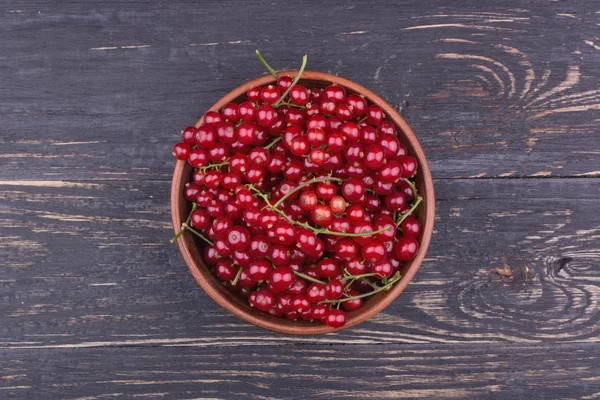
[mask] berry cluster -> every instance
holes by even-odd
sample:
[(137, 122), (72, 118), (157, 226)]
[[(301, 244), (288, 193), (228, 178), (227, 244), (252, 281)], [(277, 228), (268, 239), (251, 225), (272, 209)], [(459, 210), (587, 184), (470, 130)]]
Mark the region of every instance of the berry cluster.
[(318, 320), (332, 327), (342, 327), (347, 321), (346, 312), (360, 308), (365, 298), (390, 288), (401, 279), (399, 270), (403, 262), (413, 259), (418, 251), (421, 225), (414, 215), (421, 201), (412, 179), (417, 170), (417, 160), (407, 154), (407, 148), (398, 140), (394, 123), (388, 120), (380, 107), (355, 94), (348, 94), (342, 86), (308, 87), (297, 84), (306, 64), (306, 55), (297, 77), (279, 76), (256, 51), (259, 59), (277, 79), (276, 84), (250, 89), (242, 102), (226, 104), (219, 112), (209, 111), (198, 128), (190, 126), (182, 131), (183, 140), (174, 146), (173, 153), (178, 160), (186, 160), (194, 168), (193, 181), (186, 185), (183, 195), (193, 204), (191, 212), (175, 239), (188, 230), (204, 241), (203, 259), (230, 291), (247, 298), (250, 305), (273, 316), (291, 319)]

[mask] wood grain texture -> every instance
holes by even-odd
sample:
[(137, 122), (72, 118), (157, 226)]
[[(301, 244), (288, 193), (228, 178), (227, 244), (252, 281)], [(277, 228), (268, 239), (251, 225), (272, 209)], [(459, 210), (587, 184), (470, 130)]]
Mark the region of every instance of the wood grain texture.
[[(0, 122), (3, 127), (0, 179), (169, 179), (172, 160), (161, 144), (173, 142), (182, 126), (195, 122), (204, 111), (232, 88), (265, 72), (253, 58), (254, 48), (260, 48), (272, 64), (283, 69), (297, 67), (302, 54), (309, 53), (309, 68), (340, 75), (371, 89), (396, 106), (414, 129), (430, 159), (435, 177), (504, 176), (598, 176), (600, 157), (598, 130), (600, 122), (600, 55), (597, 32), (600, 15), (584, 2), (569, 5), (514, 1), (492, 9), (473, 1), (473, 6), (447, 7), (443, 1), (434, 2), (425, 9), (420, 2), (380, 2), (376, 5), (332, 2), (323, 10), (287, 2), (272, 3), (260, 1), (240, 6), (234, 2), (214, 3), (104, 3), (5, 4), (0, 15), (3, 93), (0, 103)], [(270, 23), (259, 24), (245, 16), (259, 14)], [(329, 24), (332, 12), (342, 24)], [(22, 135), (35, 125), (35, 135)]]
[[(595, 2), (507, 1), (495, 4), (470, 0), (453, 5), (446, 1), (310, 2), (88, 1), (84, 2), (8, 0), (0, 4), (0, 344), (0, 398), (304, 398), (600, 398), (600, 300), (599, 195), (600, 173), (600, 8)], [(396, 302), (375, 318), (346, 332), (311, 338), (281, 336), (244, 324), (215, 305), (189, 276), (175, 246), (167, 244), (171, 234), (168, 198), (173, 164), (170, 148), (182, 126), (195, 122), (208, 107), (234, 87), (265, 72), (252, 54), (257, 47), (275, 67), (297, 68), (302, 54), (309, 54), (309, 68), (347, 77), (379, 94), (397, 108), (413, 128), (426, 153), (435, 179), (438, 213), (431, 248), (415, 280)]]
[[(559, 346), (549, 349), (527, 346), (497, 346), (484, 349), (466, 345), (452, 347), (415, 345), (408, 348), (397, 345), (375, 346), (249, 346), (242, 348), (143, 347), (77, 350), (71, 351), (60, 349), (42, 352), (5, 350), (0, 352), (1, 378), (7, 384), (0, 393), (17, 398), (66, 398), (70, 399), (139, 398), (215, 399), (238, 398), (267, 400), (288, 399), (407, 399), (422, 398), (433, 399), (481, 398), (542, 399), (594, 399), (600, 394), (600, 377), (597, 366), (600, 356), (597, 346)], [(31, 373), (31, 369), (43, 368), (49, 372), (41, 377)]]
[[(175, 246), (166, 244), (172, 234), (168, 212), (169, 182), (97, 182), (86, 188), (20, 187), (1, 186), (0, 213), (0, 258), (9, 261), (1, 270), (0, 294), (3, 299), (0, 317), (5, 322), (0, 331), (7, 347), (98, 346), (109, 346), (132, 342), (159, 343), (163, 340), (186, 343), (243, 345), (252, 336), (271, 342), (336, 343), (528, 343), (596, 341), (599, 333), (600, 279), (598, 241), (600, 230), (598, 187), (600, 179), (580, 179), (497, 179), (435, 180), (438, 212), (432, 243), (422, 268), (402, 296), (378, 317), (344, 334), (298, 339), (265, 332), (247, 325), (224, 312), (203, 293), (188, 273)], [(509, 277), (497, 272), (508, 265)]]

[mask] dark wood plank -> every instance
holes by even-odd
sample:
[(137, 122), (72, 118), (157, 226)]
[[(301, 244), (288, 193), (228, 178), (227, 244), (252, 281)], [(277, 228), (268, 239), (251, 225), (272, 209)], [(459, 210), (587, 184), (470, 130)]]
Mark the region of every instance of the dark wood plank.
[[(75, 187), (34, 187), (0, 186), (0, 260), (0, 291), (3, 346), (51, 346), (63, 344), (85, 346), (137, 343), (188, 342), (221, 344), (246, 342), (249, 338), (260, 337), (270, 343), (285, 343), (296, 339), (264, 332), (248, 325), (225, 313), (203, 293), (188, 273), (175, 246), (167, 243), (172, 234), (168, 212), (168, 182), (81, 182)], [(600, 282), (598, 239), (600, 235), (598, 179), (533, 179), (526, 181), (519, 179), (437, 180), (438, 215), (432, 245), (417, 278), (401, 298), (371, 322), (338, 335), (300, 339), (308, 343), (460, 343), (576, 341), (594, 341), (598, 338)]]
[(0, 352), (0, 394), (17, 398), (60, 398), (69, 399), (134, 398), (225, 399), (245, 398), (250, 399), (348, 399), (431, 398), (448, 399), (462, 398), (523, 399), (593, 399), (600, 395), (600, 377), (598, 367), (600, 352), (598, 346), (580, 345), (546, 347), (514, 346), (425, 346), (421, 345), (353, 346), (314, 346), (277, 346), (213, 347), (163, 347), (33, 350), (4, 350)]
[[(288, 2), (160, 2), (95, 2), (91, 4), (72, 2), (10, 2), (0, 6), (2, 90), (0, 104), (1, 180), (24, 180), (169, 179), (171, 172), (170, 148), (182, 126), (193, 123), (213, 102), (237, 85), (265, 72), (253, 56), (254, 48), (261, 48), (273, 65), (282, 68), (297, 68), (301, 55), (309, 52), (309, 68), (346, 76), (376, 91), (398, 108), (414, 127), (430, 159), (434, 176), (598, 176), (600, 109), (600, 45), (596, 35), (600, 16), (590, 2), (546, 3), (508, 1), (494, 7), (478, 2), (451, 7), (439, 0), (424, 6), (422, 2), (328, 3), (325, 9)], [(257, 23), (247, 15), (260, 15), (267, 23)], [(337, 24), (330, 23), (335, 11)]]

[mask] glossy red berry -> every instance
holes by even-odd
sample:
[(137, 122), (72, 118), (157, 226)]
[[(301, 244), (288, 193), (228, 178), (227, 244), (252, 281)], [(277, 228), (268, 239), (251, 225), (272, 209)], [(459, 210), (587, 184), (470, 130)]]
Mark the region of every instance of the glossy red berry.
[(362, 117), (366, 112), (367, 107), (367, 103), (365, 99), (357, 94), (351, 94), (347, 96), (347, 103), (351, 108), (354, 117)]
[(347, 316), (345, 312), (341, 310), (333, 309), (326, 314), (324, 319), (325, 323), (329, 326), (333, 328), (339, 328), (345, 325), (347, 321)]
[(274, 104), (281, 96), (281, 91), (277, 86), (269, 85), (262, 88), (261, 93), (261, 100), (269, 104)]
[(282, 76), (278, 79), (277, 84), (277, 86), (281, 92), (282, 93), (286, 91), (292, 84), (293, 83), (293, 79), (291, 77), (287, 76)]
[(344, 88), (336, 85), (332, 85), (325, 88), (323, 94), (323, 100), (329, 100), (333, 101), (337, 104), (340, 104), (346, 100), (346, 92)]
[(317, 225), (325, 227), (331, 224), (333, 218), (333, 214), (330, 208), (326, 205), (322, 204), (318, 204), (315, 208), (311, 213), (311, 217), (314, 223)]
[(253, 304), (256, 308), (262, 311), (269, 311), (273, 307), (275, 303), (275, 299), (272, 293), (266, 290), (255, 292), (255, 296)]
[(181, 132), (182, 134), (182, 141), (190, 146), (196, 144), (195, 140), (195, 136), (197, 129), (195, 126), (188, 126)]
[(406, 200), (404, 196), (401, 192), (394, 192), (385, 197), (385, 203), (388, 210), (396, 211), (401, 210), (406, 204)]
[(403, 167), (398, 161), (394, 160), (388, 160), (388, 162), (379, 170), (378, 177), (383, 183), (394, 183), (402, 177), (403, 171)]
[(258, 109), (257, 113), (256, 120), (259, 125), (267, 128), (272, 126), (276, 121), (278, 117), (277, 112), (272, 106), (267, 104), (262, 104)]
[(221, 259), (216, 262), (215, 271), (216, 275), (223, 281), (230, 281), (234, 279), (238, 271), (238, 267), (234, 266), (230, 260)]
[(252, 281), (256, 282), (260, 282), (265, 281), (271, 278), (272, 274), (273, 268), (270, 262), (264, 259), (257, 259), (251, 261), (246, 269), (247, 273)]
[(295, 279), (295, 275), (293, 269), (286, 265), (282, 265), (276, 267), (272, 272), (270, 283), (272, 289), (278, 292), (282, 292), (287, 289), (291, 286)]
[(361, 181), (356, 178), (350, 178), (343, 183), (342, 188), (342, 195), (350, 202), (360, 202), (361, 198), (365, 195), (365, 189), (364, 185)]
[(178, 142), (180, 143), (176, 143), (173, 147), (172, 154), (179, 160), (186, 160), (189, 158), (191, 150), (189, 144), (182, 142)]
[(418, 242), (414, 238), (402, 237), (398, 239), (398, 240), (394, 246), (394, 251), (398, 259), (402, 261), (410, 261), (415, 257), (418, 250)]
[(222, 118), (220, 114), (214, 111), (209, 111), (204, 115), (203, 119), (203, 123), (212, 127), (215, 128), (222, 122), (223, 122)]
[(404, 156), (399, 158), (399, 163), (401, 164), (402, 168), (401, 176), (404, 178), (409, 178), (413, 176), (416, 172), (417, 168), (417, 160), (414, 158), (410, 156)]
[(304, 86), (300, 85), (295, 85), (291, 90), (289, 94), (291, 103), (300, 106), (304, 106), (308, 103), (309, 99), (309, 95), (308, 91)]
[(367, 168), (377, 170), (383, 167), (386, 161), (386, 154), (384, 149), (381, 145), (373, 144), (365, 148), (364, 158), (364, 162)]
[(362, 246), (362, 256), (364, 260), (370, 263), (374, 263), (380, 261), (384, 259), (387, 253), (385, 246), (378, 240), (374, 240)]
[(414, 217), (408, 215), (402, 222), (400, 226), (402, 233), (405, 237), (417, 238), (421, 232), (421, 225), (419, 221)]
[(238, 108), (239, 108), (238, 104), (234, 103), (229, 103), (222, 108), (221, 113), (222, 116), (224, 120), (229, 121), (233, 123), (235, 123), (240, 120), (239, 115)]
[(306, 295), (311, 302), (314, 303), (318, 303), (326, 299), (326, 289), (325, 285), (316, 283), (313, 283), (307, 288)]
[(250, 122), (254, 121), (256, 117), (257, 111), (255, 107), (251, 102), (247, 101), (239, 104), (238, 109), (238, 115), (240, 119), (245, 121)]
[(369, 124), (377, 126), (379, 124), (380, 124), (384, 117), (383, 111), (381, 109), (378, 105), (370, 105), (366, 110), (366, 120)]
[(256, 102), (261, 100), (261, 89), (260, 87), (256, 87), (251, 89), (247, 92), (247, 97), (250, 102)]

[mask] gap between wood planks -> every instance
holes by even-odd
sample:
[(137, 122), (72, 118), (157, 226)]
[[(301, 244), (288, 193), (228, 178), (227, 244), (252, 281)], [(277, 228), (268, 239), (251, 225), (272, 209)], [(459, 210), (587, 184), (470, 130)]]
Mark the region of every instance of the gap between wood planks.
[[(150, 179), (146, 178), (136, 179), (112, 179), (108, 178), (98, 179), (89, 179), (52, 181), (36, 180), (22, 180), (18, 181), (0, 180), (0, 186), (28, 187), (29, 186), (37, 187), (68, 188), (100, 188), (103, 183), (143, 182), (171, 182), (171, 178), (158, 178)], [(480, 175), (448, 177), (434, 177), (433, 181), (475, 180), (542, 180), (565, 179), (595, 179), (600, 178), (600, 170), (590, 172), (572, 175), (516, 175), (494, 176)]]

